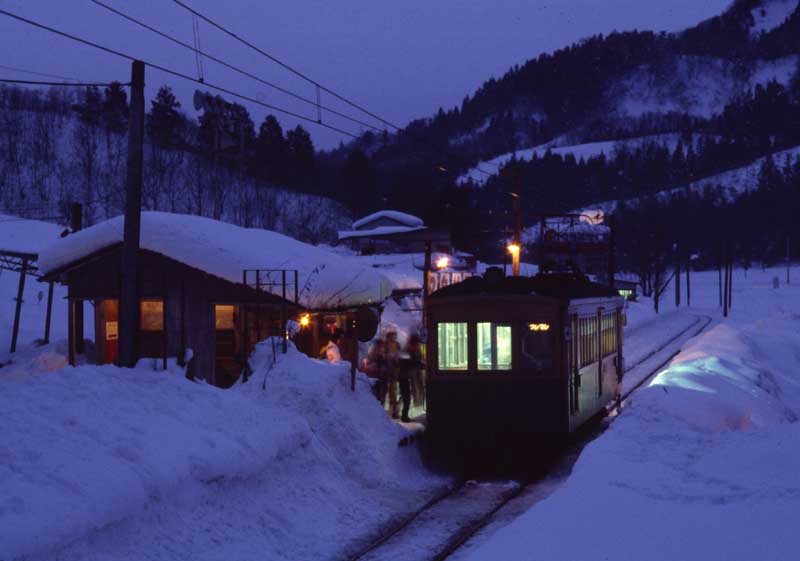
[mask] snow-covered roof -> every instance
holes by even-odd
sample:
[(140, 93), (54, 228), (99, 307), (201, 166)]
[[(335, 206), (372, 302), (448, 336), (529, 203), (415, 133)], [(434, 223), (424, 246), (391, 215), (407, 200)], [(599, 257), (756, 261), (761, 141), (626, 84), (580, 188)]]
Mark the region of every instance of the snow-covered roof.
[(32, 219), (26, 219), (15, 216), (0, 214), (0, 251), (7, 251), (31, 254), (38, 254), (47, 246), (59, 238), (65, 227), (59, 225)]
[(424, 226), (411, 227), (405, 226), (380, 226), (375, 228), (366, 230), (357, 230), (339, 231), (338, 236), (339, 240), (364, 237), (369, 237), (379, 235), (385, 235), (411, 232), (428, 229)]
[[(158, 212), (142, 212), (140, 247), (152, 251), (231, 282), (241, 283), (243, 269), (298, 269), (301, 302), (303, 306), (314, 309), (345, 307), (380, 303), (391, 294), (392, 284), (388, 279), (370, 267), (365, 267), (352, 259), (271, 231), (260, 229), (249, 229), (202, 217)], [(122, 242), (124, 219), (120, 216), (93, 226), (59, 240), (40, 252), (39, 268), (45, 274), (59, 269), (107, 247)]]
[(424, 227), (424, 221), (418, 217), (402, 212), (391, 210), (382, 210), (369, 215), (358, 220), (353, 223), (352, 228), (356, 230), (374, 221), (384, 218), (398, 222), (400, 225), (408, 227)]

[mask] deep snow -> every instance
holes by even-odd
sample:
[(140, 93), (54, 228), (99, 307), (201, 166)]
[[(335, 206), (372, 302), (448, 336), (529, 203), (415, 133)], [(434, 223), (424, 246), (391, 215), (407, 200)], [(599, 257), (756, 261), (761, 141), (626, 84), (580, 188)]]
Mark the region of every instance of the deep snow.
[[(682, 352), (647, 387), (637, 391), (607, 431), (584, 449), (569, 478), (558, 490), (474, 548), (465, 558), (473, 560), (648, 560), (794, 560), (800, 544), (795, 522), (800, 502), (800, 451), (796, 445), (800, 436), (800, 291), (797, 286), (783, 287), (783, 270), (750, 271), (747, 278), (737, 270), (734, 282), (734, 306), (730, 316), (684, 346)], [(696, 310), (708, 311), (717, 291), (713, 272), (695, 275)], [(771, 282), (777, 275), (782, 287), (773, 290)]]
[(250, 381), (227, 391), (186, 380), (179, 369), (156, 373), (144, 365), (134, 370), (105, 366), (84, 366), (31, 376), (21, 381), (0, 380), (0, 408), (4, 413), (4, 429), (0, 435), (0, 551), (5, 559), (253, 559), (323, 559), (352, 550), (364, 536), (425, 501), (445, 480), (423, 471), (416, 448), (397, 447), (405, 430), (390, 421), (372, 395), (366, 377), (358, 376), (356, 392), (351, 392), (348, 367), (309, 359), (291, 347), (287, 355), (278, 354), (274, 367), (271, 341), (259, 344), (251, 361), (256, 371)]

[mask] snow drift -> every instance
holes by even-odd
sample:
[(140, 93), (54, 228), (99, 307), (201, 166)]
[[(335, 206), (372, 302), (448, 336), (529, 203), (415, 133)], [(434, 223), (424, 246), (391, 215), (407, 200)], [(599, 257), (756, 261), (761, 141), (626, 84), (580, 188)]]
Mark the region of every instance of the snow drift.
[[(146, 533), (148, 559), (251, 558), (311, 558), (296, 548), (323, 548), (329, 552), (347, 548), (346, 535), (362, 535), (388, 515), (376, 503), (401, 512), (443, 481), (423, 474), (415, 450), (396, 446), (405, 431), (390, 421), (370, 392), (366, 378), (358, 377), (356, 391), (351, 393), (349, 368), (310, 359), (292, 347), (273, 364), (272, 343), (260, 343), (251, 359), (255, 372), (250, 381), (227, 391), (186, 380), (179, 371), (155, 372), (144, 368), (122, 369), (111, 366), (87, 366), (31, 376), (21, 381), (3, 381), (0, 404), (4, 414), (4, 427), (0, 439), (0, 554), (3, 559), (130, 559), (142, 554), (141, 533)], [(229, 527), (246, 527), (256, 517), (266, 529), (249, 537), (245, 547)], [(205, 533), (223, 520), (228, 531), (223, 541)], [(294, 505), (286, 504), (278, 494), (292, 490), (303, 494)], [(242, 497), (259, 499), (244, 506)], [(188, 514), (204, 511), (209, 519)], [(209, 504), (218, 504), (220, 511), (209, 511)]]
[(603, 559), (632, 560), (786, 560), (794, 558), (800, 546), (795, 520), (800, 501), (797, 473), (800, 469), (800, 452), (794, 444), (800, 439), (800, 355), (795, 351), (800, 345), (800, 327), (795, 315), (737, 327), (721, 324), (689, 344), (666, 371), (632, 398), (632, 402), (606, 433), (586, 447), (564, 486), (474, 551), (470, 559), (547, 560)]

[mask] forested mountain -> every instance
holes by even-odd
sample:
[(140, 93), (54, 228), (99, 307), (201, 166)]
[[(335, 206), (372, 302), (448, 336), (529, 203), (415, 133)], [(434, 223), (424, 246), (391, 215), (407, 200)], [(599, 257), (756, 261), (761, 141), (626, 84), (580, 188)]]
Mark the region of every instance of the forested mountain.
[[(220, 111), (204, 111), (196, 121), (186, 115), (168, 86), (162, 87), (147, 108), (143, 192), (142, 202), (145, 209), (204, 215), (250, 227), (261, 227), (282, 232), (310, 242), (333, 241), (337, 230), (350, 225), (351, 213), (341, 202), (319, 195), (316, 156), (310, 136), (301, 126), (284, 133), (274, 116), (267, 117), (257, 132), (244, 106), (226, 103)], [(116, 83), (103, 89), (53, 87), (46, 90), (0, 86), (0, 213), (67, 221), (70, 202), (82, 203), (86, 224), (121, 214), (125, 201), (128, 113), (127, 92)]]
[[(723, 14), (680, 33), (622, 32), (595, 36), (514, 67), (499, 79), (490, 79), (459, 106), (411, 123), (396, 135), (365, 134), (359, 141), (326, 155), (328, 161), (351, 162), (357, 153), (362, 160), (361, 180), (348, 186), (363, 195), (347, 194), (367, 206), (387, 204), (422, 214), (430, 221), (448, 224), (467, 247), (487, 238), (498, 216), (507, 223), (512, 200), (506, 195), (519, 177), (527, 220), (535, 213), (571, 211), (609, 200), (624, 203), (629, 228), (664, 223), (658, 236), (671, 245), (687, 203), (672, 205), (663, 192), (684, 198), (690, 195), (686, 187), (707, 177), (734, 178), (725, 172), (764, 161), (765, 157), (800, 145), (800, 6), (796, 0), (738, 0)], [(729, 193), (744, 191), (735, 184), (722, 184), (718, 190), (707, 185), (690, 197), (703, 199), (703, 219), (692, 238), (695, 250), (711, 252), (710, 237), (700, 233), (729, 223), (725, 215), (735, 203)], [(769, 236), (773, 240), (765, 256), (775, 259), (790, 229), (797, 236), (797, 226), (770, 216), (749, 204), (748, 227), (716, 235), (740, 237), (742, 244)], [(766, 183), (782, 185), (771, 192), (790, 208), (798, 208), (798, 158), (796, 153), (786, 161), (774, 162), (777, 175)], [(605, 152), (583, 156), (559, 147), (624, 140)], [(632, 209), (658, 206), (665, 220), (638, 219)], [(497, 252), (498, 235), (483, 249)], [(657, 193), (663, 193), (648, 206), (638, 204)]]
[[(300, 126), (285, 132), (274, 116), (255, 124), (244, 106), (221, 102), (217, 109), (187, 115), (166, 85), (148, 107), (144, 206), (207, 215), (243, 224), (277, 229), (311, 241), (334, 240), (336, 230), (353, 216), (389, 206), (420, 215), (431, 225), (449, 227), (460, 247), (497, 259), (509, 215), (513, 184), (521, 185), (524, 221), (529, 224), (537, 213), (572, 211), (598, 204), (618, 208), (632, 237), (662, 240), (650, 246), (672, 247), (679, 237), (687, 251), (714, 254), (721, 238), (735, 238), (744, 251), (777, 260), (789, 235), (800, 248), (800, 221), (784, 218), (776, 209), (797, 209), (800, 135), (800, 5), (798, 0), (736, 0), (724, 13), (678, 34), (631, 31), (594, 36), (515, 66), (465, 97), (460, 105), (412, 122), (400, 131), (370, 132), (329, 152), (316, 152), (310, 134)], [(10, 209), (63, 205), (72, 199), (85, 203), (90, 221), (119, 213), (123, 202), (127, 115), (125, 90), (114, 86), (105, 89), (43, 90), (0, 87), (0, 205)], [(748, 228), (728, 227), (733, 215), (746, 217)], [(620, 237), (622, 258), (636, 250)]]

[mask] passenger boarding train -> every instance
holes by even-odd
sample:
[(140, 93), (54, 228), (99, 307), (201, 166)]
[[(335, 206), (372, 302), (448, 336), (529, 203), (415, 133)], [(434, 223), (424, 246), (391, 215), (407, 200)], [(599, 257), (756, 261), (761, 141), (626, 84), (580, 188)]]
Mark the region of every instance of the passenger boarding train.
[(521, 444), (539, 439), (562, 439), (602, 412), (619, 398), (623, 368), (622, 341), (623, 298), (611, 288), (590, 281), (580, 274), (550, 274), (531, 277), (506, 277), (500, 268), (490, 268), (483, 277), (473, 277), (434, 292), (427, 301), (428, 351), (428, 432), (433, 442), (470, 447), (491, 447)]

